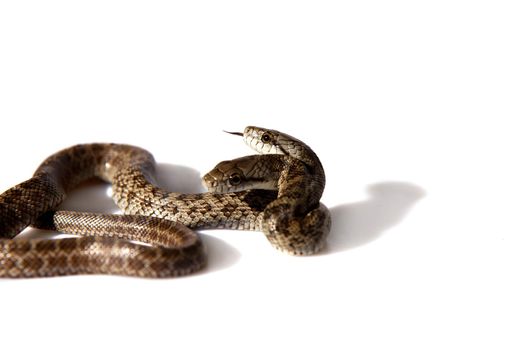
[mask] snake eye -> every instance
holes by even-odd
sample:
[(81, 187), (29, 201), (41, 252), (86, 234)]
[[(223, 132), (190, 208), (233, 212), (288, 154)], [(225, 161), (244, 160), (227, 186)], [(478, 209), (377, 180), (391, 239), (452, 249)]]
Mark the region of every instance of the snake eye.
[(230, 176), (228, 180), (230, 186), (238, 186), (241, 182), (241, 176), (238, 174), (236, 173), (231, 175)]
[(267, 143), (269, 143), (271, 140), (272, 139), (269, 133), (264, 133), (261, 137), (262, 142)]

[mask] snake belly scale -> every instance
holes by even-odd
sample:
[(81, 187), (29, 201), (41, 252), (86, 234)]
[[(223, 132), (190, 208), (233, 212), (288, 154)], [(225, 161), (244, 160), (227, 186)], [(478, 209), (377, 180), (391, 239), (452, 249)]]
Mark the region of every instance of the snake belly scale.
[[(330, 216), (328, 210), (319, 202), (324, 186), (324, 172), (318, 158), (308, 146), (292, 137), (274, 130), (248, 126), (242, 135), (246, 143), (259, 152), (272, 154), (248, 156), (220, 163), (202, 179), (210, 192), (195, 194), (167, 192), (156, 185), (154, 176), (155, 162), (153, 156), (145, 150), (135, 146), (116, 144), (88, 144), (73, 146), (50, 156), (37, 169), (32, 178), (9, 189), (0, 195), (0, 277), (39, 277), (78, 274), (114, 274), (144, 277), (171, 277), (188, 274), (202, 268), (206, 262), (205, 248), (199, 236), (192, 229), (222, 228), (263, 231), (270, 242), (275, 248), (297, 255), (311, 254), (321, 249), (330, 228)], [(126, 215), (86, 213), (55, 210), (69, 191), (85, 180), (97, 177), (112, 184), (113, 199)], [(29, 225), (82, 236), (52, 240), (30, 239), (11, 239)], [(230, 172), (225, 179), (224, 168), (237, 169), (234, 177)]]

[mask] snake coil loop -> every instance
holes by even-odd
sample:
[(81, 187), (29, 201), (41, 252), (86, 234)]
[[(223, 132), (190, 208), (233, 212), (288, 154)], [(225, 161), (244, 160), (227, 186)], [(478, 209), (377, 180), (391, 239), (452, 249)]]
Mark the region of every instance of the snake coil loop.
[[(32, 178), (0, 194), (0, 277), (36, 277), (78, 274), (115, 274), (145, 277), (170, 277), (187, 274), (202, 268), (206, 262), (205, 248), (200, 237), (189, 228), (227, 228), (245, 230), (262, 230), (274, 247), (292, 254), (312, 254), (320, 249), (330, 228), (330, 216), (328, 210), (319, 202), (325, 183), (324, 171), (316, 155), (307, 145), (292, 137), (274, 130), (252, 127), (247, 127), (242, 134), (246, 143), (263, 154), (220, 163), (202, 179), (211, 192), (198, 194), (185, 194), (166, 191), (155, 185), (155, 161), (150, 153), (135, 146), (116, 144), (87, 144), (74, 146), (53, 154), (40, 165)], [(70, 190), (83, 181), (95, 176), (112, 184), (114, 202), (128, 215), (117, 215), (55, 211)], [(83, 237), (52, 240), (28, 239), (11, 239), (28, 225), (79, 235)], [(151, 246), (136, 244), (130, 241), (140, 241)]]

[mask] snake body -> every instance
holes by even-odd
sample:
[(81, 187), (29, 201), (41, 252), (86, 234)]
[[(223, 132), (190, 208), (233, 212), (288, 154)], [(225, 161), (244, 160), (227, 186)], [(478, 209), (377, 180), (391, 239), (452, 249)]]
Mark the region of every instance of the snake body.
[[(319, 201), (324, 185), (324, 172), (315, 154), (302, 142), (279, 132), (262, 128), (248, 127), (243, 134), (244, 138), (253, 148), (264, 153), (281, 153), (246, 157), (221, 163), (203, 178), (211, 192), (196, 194), (184, 194), (165, 191), (156, 185), (154, 174), (155, 162), (153, 156), (145, 150), (134, 146), (117, 144), (87, 144), (70, 147), (47, 158), (36, 170), (34, 177), (0, 194), (0, 277), (35, 277), (76, 274), (115, 274), (146, 277), (170, 277), (188, 274), (202, 268), (206, 261), (205, 249), (199, 236), (189, 228), (224, 228), (263, 231), (275, 247), (293, 254), (309, 254), (319, 250), (330, 227), (329, 212)], [(114, 200), (126, 215), (117, 215), (55, 211), (69, 191), (85, 180), (96, 177), (111, 183)], [(242, 170), (245, 190), (228, 186), (219, 191), (206, 180), (226, 164), (236, 166)], [(19, 232), (30, 225), (83, 236), (55, 240), (13, 239)], [(232, 183), (229, 179), (214, 179), (219, 184)], [(273, 134), (271, 145), (266, 137)], [(258, 179), (254, 175), (254, 168), (258, 169)], [(266, 141), (257, 144), (256, 137)], [(137, 244), (131, 241), (140, 241), (149, 245)]]
[(203, 177), (203, 181), (210, 191), (229, 192), (258, 188), (277, 190), (277, 198), (267, 205), (262, 213), (260, 229), (275, 248), (293, 255), (307, 255), (315, 253), (322, 248), (331, 225), (329, 210), (319, 202), (325, 185), (325, 176), (323, 167), (317, 155), (304, 143), (289, 135), (278, 131), (249, 126), (241, 133), (235, 134), (242, 135), (246, 144), (263, 155), (245, 157), (219, 163), (215, 168)]

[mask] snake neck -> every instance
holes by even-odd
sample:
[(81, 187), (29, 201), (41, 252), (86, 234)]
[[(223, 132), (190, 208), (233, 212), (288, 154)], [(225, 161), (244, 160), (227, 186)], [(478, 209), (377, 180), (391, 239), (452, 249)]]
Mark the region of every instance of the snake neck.
[(303, 142), (294, 137), (284, 133), (279, 133), (279, 135), (276, 143), (279, 145), (279, 149), (285, 154), (289, 156), (297, 159), (301, 161), (312, 171), (316, 172), (318, 177), (322, 175), (324, 179), (324, 170), (321, 162), (319, 158), (315, 152), (307, 145)]
[(312, 168), (302, 161), (288, 156), (278, 182), (278, 194), (277, 199), (268, 205), (264, 210), (262, 222), (262, 230), (272, 245), (278, 249), (294, 255), (304, 255), (311, 254), (321, 249), (330, 226), (330, 216), (328, 210), (319, 203), (324, 188), (325, 178), (322, 168)]
[(268, 212), (278, 212), (283, 215), (303, 216), (318, 205), (323, 192), (325, 183), (324, 172), (313, 169), (303, 162), (291, 157), (283, 157), (283, 163), (281, 172), (278, 179), (278, 192), (276, 200), (269, 204), (265, 211), (265, 216), (268, 216)]

